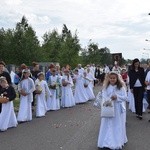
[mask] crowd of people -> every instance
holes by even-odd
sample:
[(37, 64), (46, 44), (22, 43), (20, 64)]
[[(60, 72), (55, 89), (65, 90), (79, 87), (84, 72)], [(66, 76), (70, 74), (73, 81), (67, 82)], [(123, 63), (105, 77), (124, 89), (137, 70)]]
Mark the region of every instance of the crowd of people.
[[(39, 68), (39, 64), (34, 62), (32, 70), (24, 64), (21, 64), (19, 70), (15, 73), (9, 73), (5, 67), (5, 64), (2, 60), (0, 63), (0, 102), (1, 100), (0, 107), (0, 130), (5, 131), (11, 127), (16, 127), (20, 123), (32, 120), (32, 112), (35, 111), (36, 117), (41, 117), (45, 116), (47, 111), (55, 110), (59, 110), (61, 108), (66, 108), (75, 106), (76, 104), (85, 103), (90, 100), (93, 100), (95, 97), (93, 90), (93, 84), (96, 79), (93, 72), (89, 65), (85, 70), (80, 64), (73, 70), (71, 70), (69, 65), (61, 69), (59, 65), (50, 64), (49, 69), (46, 73), (41, 71)], [(14, 110), (13, 101), (17, 96), (19, 99), (19, 109), (17, 113)], [(7, 111), (10, 113), (6, 115)]]
[[(141, 66), (139, 59), (135, 58), (129, 67), (125, 66), (120, 67), (116, 61), (113, 67), (110, 67), (106, 65), (102, 67), (98, 65), (96, 66), (93, 64), (87, 65), (83, 68), (81, 64), (80, 64), (72, 71), (69, 65), (64, 67), (60, 68), (59, 64), (50, 64), (49, 69), (46, 73), (39, 69), (39, 64), (34, 62), (32, 70), (24, 64), (20, 64), (19, 70), (12, 75), (8, 72), (4, 62), (0, 61), (0, 131), (5, 131), (11, 127), (17, 127), (18, 123), (20, 123), (32, 120), (32, 111), (34, 110), (37, 117), (41, 117), (45, 116), (47, 111), (58, 110), (62, 108), (66, 108), (75, 106), (76, 104), (85, 103), (90, 100), (94, 100), (95, 96), (92, 88), (96, 85), (102, 86), (102, 99), (106, 100), (110, 99), (114, 103), (115, 113), (115, 117), (105, 118), (101, 118), (101, 122), (100, 127), (98, 138), (98, 147), (101, 148), (117, 149), (121, 149), (127, 141), (126, 130), (126, 102), (130, 103), (129, 104), (129, 109), (134, 112), (135, 112), (137, 119), (142, 120), (143, 116), (143, 111), (148, 110), (150, 112), (150, 71), (149, 67)], [(19, 99), (19, 109), (17, 114), (14, 110), (13, 101), (16, 97), (16, 95)]]

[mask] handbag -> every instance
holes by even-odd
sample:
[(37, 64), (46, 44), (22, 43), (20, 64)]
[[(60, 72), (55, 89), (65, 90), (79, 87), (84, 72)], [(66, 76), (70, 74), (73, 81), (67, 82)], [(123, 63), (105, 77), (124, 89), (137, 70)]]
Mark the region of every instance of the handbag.
[(105, 101), (103, 100), (101, 104), (101, 117), (104, 118), (108, 118), (115, 117), (115, 116), (114, 102), (113, 101), (109, 99), (110, 100)]

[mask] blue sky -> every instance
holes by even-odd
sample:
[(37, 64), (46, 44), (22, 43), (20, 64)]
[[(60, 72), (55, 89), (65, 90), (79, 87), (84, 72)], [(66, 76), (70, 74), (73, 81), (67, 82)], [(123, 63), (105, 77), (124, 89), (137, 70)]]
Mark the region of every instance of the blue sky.
[(122, 53), (125, 59), (142, 58), (146, 58), (150, 57), (150, 50), (143, 50), (143, 48), (150, 49), (150, 41), (146, 42), (145, 39), (150, 39), (150, 15), (147, 14), (150, 13), (150, 0), (4, 0), (0, 0), (0, 27), (9, 28), (14, 28), (16, 23), (21, 20), (22, 16), (25, 15), (28, 20), (29, 24), (31, 24), (35, 31), (40, 41), (42, 42), (42, 37), (44, 33), (53, 30), (54, 28), (61, 32), (63, 24), (66, 24), (69, 29), (74, 33), (76, 29), (77, 30), (81, 45), (84, 47), (87, 45), (89, 40), (92, 39), (92, 42), (98, 43), (99, 47), (108, 47), (111, 51), (111, 53)]

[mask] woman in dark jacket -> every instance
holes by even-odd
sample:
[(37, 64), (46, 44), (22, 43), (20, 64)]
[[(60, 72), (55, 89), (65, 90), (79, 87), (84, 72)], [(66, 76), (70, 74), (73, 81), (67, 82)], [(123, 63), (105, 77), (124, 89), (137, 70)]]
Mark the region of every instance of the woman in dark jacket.
[(137, 58), (133, 60), (131, 67), (129, 71), (129, 83), (131, 91), (132, 92), (134, 96), (135, 104), (136, 117), (140, 119), (140, 120), (142, 119), (143, 105), (143, 100), (145, 85), (145, 77), (144, 70), (141, 66), (140, 68), (140, 63), (139, 58), (138, 60)]

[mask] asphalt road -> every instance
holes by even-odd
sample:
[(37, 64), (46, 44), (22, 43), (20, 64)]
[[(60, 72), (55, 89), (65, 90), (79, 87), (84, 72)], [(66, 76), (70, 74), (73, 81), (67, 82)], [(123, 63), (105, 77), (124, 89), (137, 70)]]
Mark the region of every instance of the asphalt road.
[[(84, 104), (76, 105), (75, 107), (69, 108), (61, 109), (57, 111), (52, 111), (48, 112), (46, 116), (41, 118), (35, 118), (35, 115), (33, 115), (33, 120), (30, 122), (19, 124), (17, 128), (13, 128), (9, 129), (5, 132), (0, 132), (0, 150), (98, 150), (97, 145), (97, 141), (100, 123), (100, 114), (98, 109), (93, 106), (93, 101), (90, 101)], [(127, 114), (127, 129), (128, 143), (124, 146), (123, 150), (149, 150), (150, 138), (150, 124), (147, 119), (150, 119), (150, 114), (146, 113), (143, 116), (143, 120), (138, 120), (133, 113), (132, 114), (128, 109)], [(95, 93), (98, 93), (99, 87), (95, 87)]]

